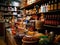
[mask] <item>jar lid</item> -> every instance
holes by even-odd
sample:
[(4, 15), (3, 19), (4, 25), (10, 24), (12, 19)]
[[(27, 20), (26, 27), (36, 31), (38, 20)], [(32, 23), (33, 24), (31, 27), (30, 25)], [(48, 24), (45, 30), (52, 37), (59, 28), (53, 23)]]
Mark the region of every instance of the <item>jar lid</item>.
[(40, 36), (40, 38), (48, 38), (48, 36)]

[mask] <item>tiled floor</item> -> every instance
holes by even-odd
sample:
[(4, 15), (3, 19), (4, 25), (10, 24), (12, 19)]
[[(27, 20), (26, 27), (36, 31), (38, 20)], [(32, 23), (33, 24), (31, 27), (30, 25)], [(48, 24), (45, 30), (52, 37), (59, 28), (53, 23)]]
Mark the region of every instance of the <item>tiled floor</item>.
[(6, 45), (3, 38), (1, 36), (0, 39), (0, 45)]

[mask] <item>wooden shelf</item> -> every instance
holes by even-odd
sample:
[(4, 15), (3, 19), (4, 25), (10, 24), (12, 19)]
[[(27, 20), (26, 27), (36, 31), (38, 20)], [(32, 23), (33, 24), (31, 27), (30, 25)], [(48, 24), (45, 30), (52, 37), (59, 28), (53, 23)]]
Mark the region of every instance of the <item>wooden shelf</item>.
[(25, 6), (27, 7), (20, 8), (23, 9), (27, 9), (31, 8), (36, 5), (36, 4), (40, 2), (41, 1), (36, 1), (36, 2), (30, 5)]
[(37, 14), (28, 14), (30, 15), (26, 14), (26, 16), (30, 16), (35, 15)]
[(0, 4), (0, 6), (7, 7), (20, 7), (18, 6), (11, 6), (3, 4)]
[(46, 27), (56, 28), (60, 28), (60, 27), (56, 26), (48, 25), (43, 25)]
[[(53, 13), (58, 12), (56, 13), (60, 12), (60, 10), (51, 10), (53, 11), (43, 12), (39, 13), (36, 15), (43, 13), (45, 14), (48, 13)], [(21, 12), (19, 11), (8, 11), (0, 10), (0, 11), (5, 12)], [(31, 15), (35, 15), (37, 14), (29, 14)]]
[(43, 14), (41, 13), (45, 14), (52, 13), (50, 14), (55, 13), (56, 14), (57, 13), (58, 14), (59, 13), (60, 15), (59, 11), (60, 13), (60, 10), (51, 10), (53, 11), (43, 12), (36, 14), (31, 14), (27, 15), (26, 13), (27, 16), (38, 15)]
[(20, 9), (28, 9), (26, 10), (34, 8), (35, 5), (41, 5), (41, 4), (49, 2), (49, 0), (42, 0), (44, 1), (41, 0), (37, 1), (36, 2), (31, 4), (32, 5), (28, 5)]
[(48, 12), (45, 13), (56, 13), (60, 12), (60, 8), (59, 10), (51, 10)]
[(8, 11), (0, 10), (0, 12), (21, 12), (19, 11)]
[(16, 15), (2, 15), (5, 16), (9, 16), (7, 17), (12, 16), (18, 16)]

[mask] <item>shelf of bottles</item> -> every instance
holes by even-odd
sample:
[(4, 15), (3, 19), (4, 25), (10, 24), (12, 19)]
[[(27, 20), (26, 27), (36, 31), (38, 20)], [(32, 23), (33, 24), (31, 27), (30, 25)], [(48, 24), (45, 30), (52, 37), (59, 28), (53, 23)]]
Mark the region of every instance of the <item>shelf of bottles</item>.
[(57, 26), (60, 25), (60, 20), (59, 22), (60, 16), (60, 14), (55, 14), (57, 13), (53, 14), (55, 13), (51, 14), (47, 14), (45, 15), (46, 21), (45, 19), (45, 24), (49, 25), (53, 25)]
[[(45, 16), (46, 19), (45, 22), (46, 25), (50, 25), (51, 27), (54, 26), (57, 26), (57, 28), (60, 24), (60, 20), (59, 22), (60, 16), (60, 12), (59, 14), (60, 10), (60, 2), (57, 0), (52, 0), (48, 2), (50, 3), (49, 6), (50, 13), (46, 13)], [(51, 25), (52, 25), (52, 26), (51, 26)]]
[[(36, 4), (38, 5), (33, 6), (33, 5), (31, 6), (35, 7), (33, 9), (29, 9), (29, 10), (27, 8), (26, 13), (27, 15), (28, 13), (28, 11), (30, 15), (36, 14), (36, 6), (38, 7), (38, 14), (41, 13), (43, 13), (54, 12), (60, 11), (60, 2), (56, 0), (50, 0), (50, 1), (46, 3), (42, 3), (41, 5)], [(40, 4), (40, 3), (39, 2), (39, 4)], [(33, 11), (33, 12), (32, 13), (32, 11)]]
[[(28, 20), (24, 20), (27, 22), (27, 27), (32, 28), (31, 27), (33, 26), (33, 28), (31, 30), (34, 28), (35, 24), (35, 20), (37, 17), (40, 22), (42, 20), (40, 18), (42, 17), (41, 14), (45, 15), (44, 16), (44, 21), (45, 19), (44, 26), (46, 27), (59, 28), (60, 28), (60, 20), (59, 22), (60, 18), (60, 12), (59, 14), (60, 10), (60, 0), (51, 0), (47, 1), (49, 0), (45, 0), (43, 1), (41, 0), (35, 3), (36, 4), (33, 3), (23, 8), (22, 9), (24, 14), (22, 14), (26, 16), (26, 19), (28, 16)], [(33, 7), (33, 8), (32, 9), (32, 7)], [(32, 24), (33, 24), (34, 25), (32, 25)], [(52, 28), (52, 30), (53, 30), (53, 29)], [(29, 27), (29, 26), (30, 26), (30, 27)]]
[(14, 6), (6, 6), (0, 5), (1, 7), (0, 6), (0, 11), (5, 12), (18, 12), (18, 10), (16, 10), (20, 7)]

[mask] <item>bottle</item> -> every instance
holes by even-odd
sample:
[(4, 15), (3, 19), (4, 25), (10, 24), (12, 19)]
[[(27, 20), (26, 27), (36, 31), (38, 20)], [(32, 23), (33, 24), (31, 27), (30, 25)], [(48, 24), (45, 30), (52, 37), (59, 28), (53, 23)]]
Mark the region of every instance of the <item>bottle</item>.
[(43, 12), (43, 5), (41, 5), (41, 12)]
[(49, 21), (50, 17), (48, 14), (48, 19)]
[(50, 26), (52, 24), (52, 20), (50, 20)]
[(58, 0), (58, 11), (60, 8), (60, 2)]
[(60, 15), (57, 15), (58, 26), (59, 25), (60, 25), (59, 23), (60, 21), (59, 22), (60, 16)]
[(52, 44), (54, 37), (54, 32), (52, 30), (49, 34), (49, 39)]
[(48, 32), (49, 31), (45, 30), (45, 35), (48, 36)]
[(42, 12), (45, 12), (45, 5), (43, 4), (42, 8)]
[(32, 14), (36, 14), (36, 10), (35, 5), (33, 11), (34, 9), (34, 13)]
[(47, 16), (46, 14), (45, 25), (47, 21)]
[(36, 5), (36, 14), (40, 13), (39, 12), (39, 7), (40, 6)]
[(58, 9), (57, 8), (57, 0), (54, 0), (54, 10)]
[(51, 10), (53, 10), (53, 5), (54, 7), (53, 3), (53, 0), (51, 2)]
[(14, 7), (14, 11), (17, 11), (17, 9), (18, 8)]
[(48, 5), (49, 6), (47, 7), (49, 12), (50, 8), (50, 1), (49, 1)]
[(46, 12), (48, 12), (48, 4), (47, 2), (46, 8)]
[(41, 6), (39, 9), (39, 14), (41, 11)]
[(47, 12), (47, 4), (45, 4), (44, 7), (44, 12)]
[(43, 5), (45, 4), (41, 5), (41, 12), (45, 12), (45, 5)]
[(53, 20), (52, 18), (53, 24), (54, 25), (55, 25), (55, 21), (54, 23), (55, 19), (55, 15), (53, 15)]

